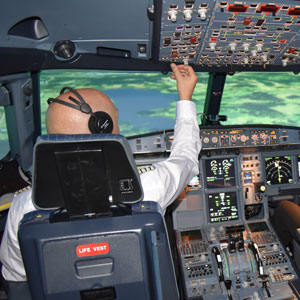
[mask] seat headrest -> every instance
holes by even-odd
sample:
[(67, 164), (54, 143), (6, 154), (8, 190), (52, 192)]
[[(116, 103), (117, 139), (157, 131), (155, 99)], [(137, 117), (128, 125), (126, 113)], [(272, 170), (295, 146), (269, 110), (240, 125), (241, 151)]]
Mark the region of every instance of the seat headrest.
[(143, 197), (143, 193), (138, 172), (132, 154), (130, 147), (127, 141), (123, 136), (110, 134), (88, 134), (86, 135), (44, 135), (39, 137), (34, 148), (33, 177), (33, 185), (32, 192), (33, 202), (36, 207), (40, 209), (52, 209), (61, 207), (65, 207), (72, 214), (78, 215), (92, 213), (99, 213), (106, 205), (117, 204), (129, 204), (141, 201)]

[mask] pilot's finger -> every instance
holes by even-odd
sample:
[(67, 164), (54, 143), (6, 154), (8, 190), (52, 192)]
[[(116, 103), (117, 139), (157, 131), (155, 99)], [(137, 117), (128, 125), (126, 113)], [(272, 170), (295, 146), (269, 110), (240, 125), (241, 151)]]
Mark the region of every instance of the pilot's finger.
[(177, 67), (177, 65), (173, 63), (170, 64), (172, 65), (170, 65), (173, 72), (172, 71), (171, 78), (176, 79), (176, 77), (182, 76), (181, 75), (180, 69)]
[(177, 79), (175, 78), (179, 79), (181, 77), (187, 77), (189, 75), (188, 68), (187, 70), (186, 66), (182, 65), (176, 65), (172, 63), (171, 66), (173, 72), (172, 73), (170, 77), (172, 79)]

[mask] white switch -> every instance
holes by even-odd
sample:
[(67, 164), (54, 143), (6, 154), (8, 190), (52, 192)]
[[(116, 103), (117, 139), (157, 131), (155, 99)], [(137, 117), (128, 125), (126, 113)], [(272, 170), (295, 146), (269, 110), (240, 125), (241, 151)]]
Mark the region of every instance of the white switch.
[(261, 44), (257, 44), (256, 47), (258, 52), (261, 52), (262, 50), (263, 45)]
[(207, 10), (208, 9), (203, 8), (198, 10), (198, 15), (202, 21), (205, 21), (206, 20)]
[(282, 60), (282, 66), (285, 67), (287, 66), (288, 62), (288, 61), (289, 60), (286, 59)]
[(185, 20), (187, 21), (191, 21), (192, 19), (192, 10), (184, 10), (183, 12)]
[(236, 48), (236, 44), (235, 43), (230, 43), (232, 44), (229, 44), (230, 49), (233, 53), (234, 52)]
[(253, 57), (256, 57), (257, 55), (257, 50), (252, 50), (251, 52)]
[(168, 11), (168, 14), (172, 22), (176, 22), (177, 20), (177, 11), (175, 10), (172, 10)]
[(244, 44), (243, 45), (244, 51), (249, 51), (249, 46), (251, 46), (247, 43), (246, 43)]
[(216, 43), (212, 43), (214, 42), (210, 43), (209, 44), (211, 52), (212, 50), (213, 52), (216, 48)]

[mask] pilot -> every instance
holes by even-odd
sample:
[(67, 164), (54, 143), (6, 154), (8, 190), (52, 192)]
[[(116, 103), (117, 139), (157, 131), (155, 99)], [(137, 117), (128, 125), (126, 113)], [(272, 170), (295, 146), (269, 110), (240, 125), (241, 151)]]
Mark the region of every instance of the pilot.
[[(157, 163), (148, 171), (141, 174), (141, 181), (144, 192), (144, 200), (158, 201), (164, 211), (177, 197), (191, 179), (199, 173), (198, 161), (198, 157), (201, 147), (200, 137), (195, 104), (191, 101), (193, 92), (197, 82), (198, 78), (191, 66), (171, 64), (172, 71), (171, 78), (177, 80), (177, 88), (180, 101), (177, 102), (177, 113), (174, 131), (174, 140), (172, 145), (170, 157), (165, 161)], [(51, 99), (46, 118), (47, 130), (49, 134), (86, 134), (91, 133), (88, 123), (90, 118), (90, 114), (74, 108), (79, 102), (78, 93), (94, 112), (102, 111), (110, 116), (112, 123), (111, 125), (113, 134), (119, 134), (118, 119), (118, 111), (107, 95), (95, 89), (84, 88), (73, 91), (68, 91), (59, 95), (56, 99)], [(5, 229), (0, 250), (0, 259), (2, 263), (2, 274), (7, 281), (26, 281), (26, 276), (23, 264), (17, 236), (19, 223), (25, 214), (35, 209), (31, 199), (31, 189), (21, 193), (15, 197), (11, 205), (8, 215)]]

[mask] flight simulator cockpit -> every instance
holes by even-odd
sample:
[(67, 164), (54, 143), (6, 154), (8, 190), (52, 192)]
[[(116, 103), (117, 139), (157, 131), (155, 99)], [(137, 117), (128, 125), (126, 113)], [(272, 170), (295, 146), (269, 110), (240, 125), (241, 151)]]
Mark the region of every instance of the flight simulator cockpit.
[[(190, 300), (290, 300), (300, 299), (300, 224), (288, 214), (282, 218), (278, 211), (279, 203), (287, 201), (300, 205), (300, 151), (299, 94), (297, 81), (287, 75), (296, 77), (300, 70), (300, 2), (295, 0), (254, 1), (216, 0), (131, 0), (126, 2), (119, 0), (62, 1), (55, 0), (45, 3), (35, 0), (23, 2), (12, 0), (1, 10), (0, 47), (0, 146), (1, 153), (0, 177), (4, 184), (0, 188), (0, 213), (4, 221), (10, 202), (4, 196), (24, 187), (14, 179), (27, 175), (26, 186), (30, 181), (33, 148), (37, 137), (45, 132), (44, 118), (47, 98), (54, 97), (61, 87), (64, 72), (70, 72), (62, 86), (95, 87), (108, 93), (120, 111), (120, 128), (128, 140), (139, 173), (150, 171), (158, 163), (169, 157), (174, 136), (175, 99), (169, 100), (168, 96), (176, 94), (175, 85), (171, 87), (164, 76), (170, 71), (170, 63), (191, 65), (200, 77), (194, 100), (197, 104), (202, 147), (199, 157), (199, 174), (192, 179), (165, 214), (180, 298)], [(285, 227), (290, 219), (296, 223), (290, 239)], [(8, 176), (2, 171), (11, 162), (15, 163), (14, 172)], [(271, 72), (278, 80), (267, 77)], [(133, 101), (135, 93), (140, 97)], [(110, 299), (119, 299), (112, 295)]]

